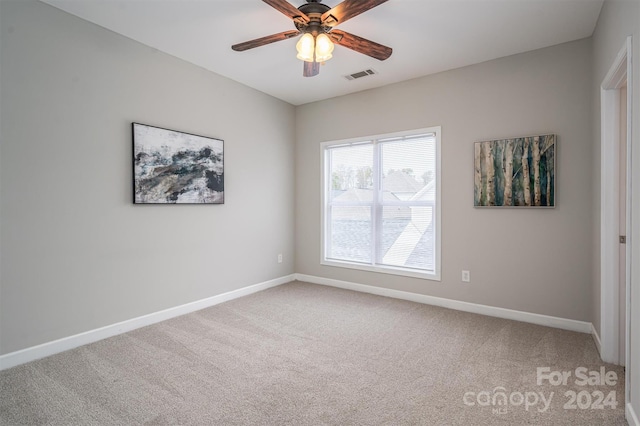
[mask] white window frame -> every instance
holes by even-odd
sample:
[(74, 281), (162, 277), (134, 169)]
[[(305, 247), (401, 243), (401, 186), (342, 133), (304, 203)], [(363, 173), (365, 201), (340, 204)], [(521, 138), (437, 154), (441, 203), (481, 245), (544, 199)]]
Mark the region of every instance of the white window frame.
[[(322, 208), (321, 217), (321, 265), (389, 274), (418, 278), (437, 281), (441, 281), (441, 242), (442, 238), (441, 231), (441, 126), (431, 127), (387, 134), (376, 135), (321, 143), (320, 147), (321, 153), (321, 204)], [(435, 235), (434, 252), (434, 271), (422, 271), (414, 269), (375, 264), (375, 259), (371, 265), (343, 260), (328, 259), (327, 255), (329, 236), (329, 227), (327, 223), (329, 201), (327, 196), (330, 189), (330, 165), (328, 159), (328, 148), (337, 146), (354, 145), (380, 140), (393, 138), (417, 136), (426, 134), (435, 134), (435, 155), (436, 167), (435, 176), (436, 182), (434, 231)]]

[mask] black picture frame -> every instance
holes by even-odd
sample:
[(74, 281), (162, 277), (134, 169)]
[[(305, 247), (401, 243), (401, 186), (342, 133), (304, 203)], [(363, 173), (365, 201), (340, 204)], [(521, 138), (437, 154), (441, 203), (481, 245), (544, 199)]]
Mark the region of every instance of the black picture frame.
[(133, 167), (133, 204), (224, 204), (224, 140), (133, 122), (132, 127)]

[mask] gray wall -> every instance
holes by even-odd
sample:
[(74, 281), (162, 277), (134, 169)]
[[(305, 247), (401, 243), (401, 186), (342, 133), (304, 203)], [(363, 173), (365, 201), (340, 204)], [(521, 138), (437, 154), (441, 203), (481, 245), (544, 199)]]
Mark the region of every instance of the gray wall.
[[(593, 38), (594, 52), (593, 57), (594, 78), (592, 90), (593, 96), (593, 125), (594, 179), (593, 188), (596, 193), (593, 209), (598, 214), (594, 223), (595, 249), (594, 264), (599, 266), (599, 235), (600, 225), (599, 221), (600, 197), (600, 86), (629, 34), (633, 36), (633, 50), (632, 54), (633, 70), (633, 111), (632, 160), (633, 164), (632, 187), (632, 230), (628, 234), (628, 243), (632, 244), (631, 321), (631, 353), (630, 362), (627, 366), (631, 376), (631, 396), (630, 401), (636, 414), (640, 415), (640, 247), (640, 222), (638, 213), (640, 208), (640, 174), (640, 4), (637, 0), (607, 0), (603, 6)], [(598, 267), (594, 274), (592, 318), (594, 326), (600, 331), (600, 272)]]
[[(296, 132), (296, 272), (323, 277), (584, 321), (591, 320), (592, 205), (591, 170), (592, 158), (590, 125), (591, 111), (591, 39), (586, 39), (346, 96), (297, 107)], [(442, 125), (442, 281), (438, 282), (324, 266), (320, 265), (321, 249), (320, 142)], [(558, 134), (557, 205), (556, 209), (473, 209), (473, 141), (548, 133)], [(471, 270), (471, 284), (461, 284), (461, 269)]]
[[(0, 354), (3, 354), (293, 273), (294, 174), (294, 107), (283, 102), (84, 21), (39, 2), (1, 0), (1, 142), (1, 305)], [(225, 139), (225, 205), (132, 206), (131, 125), (133, 121)], [(284, 264), (277, 264), (277, 253), (284, 253)]]

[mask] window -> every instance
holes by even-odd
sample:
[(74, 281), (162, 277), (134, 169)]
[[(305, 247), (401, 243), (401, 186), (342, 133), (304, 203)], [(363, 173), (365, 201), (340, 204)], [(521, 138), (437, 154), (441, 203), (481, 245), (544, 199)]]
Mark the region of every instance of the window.
[(323, 213), (322, 264), (440, 280), (440, 127), (356, 140), (323, 143)]

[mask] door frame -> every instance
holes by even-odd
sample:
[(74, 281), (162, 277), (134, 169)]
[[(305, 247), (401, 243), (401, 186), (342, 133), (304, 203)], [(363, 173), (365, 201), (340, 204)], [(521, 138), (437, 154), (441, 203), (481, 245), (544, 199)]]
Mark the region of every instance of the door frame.
[[(626, 260), (626, 306), (619, 307), (619, 203), (618, 199), (620, 190), (618, 173), (620, 136), (626, 136), (627, 154), (627, 166), (626, 227), (628, 235), (631, 229), (632, 161), (631, 141), (632, 133), (632, 37), (629, 35), (601, 85), (601, 181), (600, 252), (601, 322), (600, 327), (602, 361), (619, 364), (622, 359), (629, 367), (630, 351), (629, 339), (630, 325), (631, 251), (633, 242), (629, 237), (625, 246)], [(627, 122), (626, 135), (620, 135), (620, 90), (626, 82), (627, 89)], [(626, 354), (619, 354), (619, 309), (626, 309)]]

